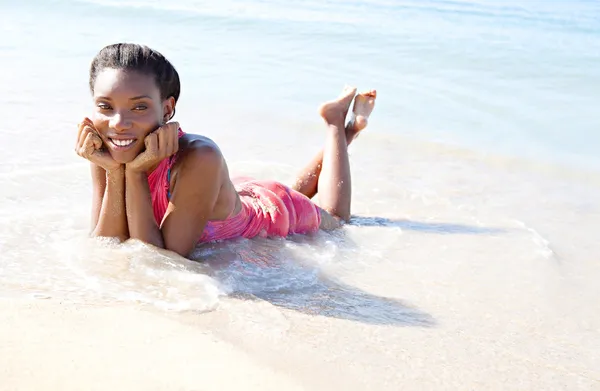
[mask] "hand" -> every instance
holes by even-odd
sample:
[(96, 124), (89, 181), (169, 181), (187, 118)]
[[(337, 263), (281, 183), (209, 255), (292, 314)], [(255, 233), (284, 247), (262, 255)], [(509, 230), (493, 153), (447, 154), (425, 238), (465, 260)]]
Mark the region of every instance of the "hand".
[(179, 136), (178, 138), (179, 123), (175, 122), (171, 122), (160, 127), (152, 133), (148, 134), (144, 140), (145, 146), (145, 151), (140, 154), (131, 162), (126, 164), (126, 171), (142, 172), (146, 172), (164, 159), (177, 153), (179, 146)]
[(121, 165), (113, 159), (107, 150), (103, 148), (103, 142), (93, 124), (89, 118), (85, 118), (78, 126), (78, 135), (75, 150), (78, 155), (86, 159), (107, 171), (108, 172), (118, 169)]

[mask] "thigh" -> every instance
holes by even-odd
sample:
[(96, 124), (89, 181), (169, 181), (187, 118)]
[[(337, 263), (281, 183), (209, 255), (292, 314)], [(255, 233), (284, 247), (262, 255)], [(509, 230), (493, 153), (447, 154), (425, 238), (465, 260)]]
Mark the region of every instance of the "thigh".
[[(289, 233), (304, 234), (315, 232), (321, 228), (322, 224), (322, 214), (321, 209), (303, 194), (286, 186), (280, 182), (269, 180), (259, 180), (251, 182), (268, 190), (273, 193), (276, 197), (282, 201), (288, 211), (289, 221)], [(326, 226), (333, 226), (332, 221)]]

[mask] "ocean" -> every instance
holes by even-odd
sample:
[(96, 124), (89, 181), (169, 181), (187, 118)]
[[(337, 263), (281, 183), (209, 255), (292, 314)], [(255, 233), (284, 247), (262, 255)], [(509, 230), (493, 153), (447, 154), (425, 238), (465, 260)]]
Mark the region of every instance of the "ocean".
[[(391, 353), (411, 348), (406, 336), (433, 332), (441, 342), (424, 353), (443, 352), (446, 342), (462, 341), (464, 353), (451, 359), (453, 365), (474, 365), (474, 379), (486, 379), (484, 363), (500, 356), (522, 363), (522, 370), (510, 372), (508, 383), (538, 388), (593, 389), (600, 379), (600, 314), (598, 305), (600, 269), (600, 115), (600, 1), (399, 0), (326, 1), (232, 0), (213, 2), (201, 0), (146, 1), (68, 0), (0, 1), (0, 104), (3, 120), (0, 126), (0, 296), (102, 304), (129, 303), (187, 320), (225, 311), (231, 321), (214, 333), (260, 355), (265, 362), (277, 363), (277, 348), (266, 351), (258, 343), (275, 338), (287, 347), (306, 342), (329, 346), (336, 355), (357, 361), (370, 389), (396, 389), (369, 368), (389, 362)], [(198, 247), (190, 261), (133, 242), (122, 245), (88, 239), (91, 188), (87, 163), (73, 153), (77, 123), (92, 110), (87, 76), (91, 59), (105, 44), (136, 41), (158, 50), (173, 62), (183, 82), (176, 118), (186, 132), (208, 135), (221, 147), (232, 173), (289, 182), (324, 142), (324, 128), (315, 111), (320, 103), (337, 96), (345, 84), (379, 91), (370, 125), (350, 147), (353, 179), (353, 221), (337, 232), (277, 239), (240, 240)], [(338, 337), (329, 339), (322, 333), (311, 334), (316, 323), (337, 329)], [(548, 373), (532, 381), (528, 376), (528, 364)]]

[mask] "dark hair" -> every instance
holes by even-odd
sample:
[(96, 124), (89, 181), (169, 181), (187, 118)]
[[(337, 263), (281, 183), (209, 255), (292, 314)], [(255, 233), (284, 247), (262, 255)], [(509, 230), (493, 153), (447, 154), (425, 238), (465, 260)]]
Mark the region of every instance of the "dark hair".
[(89, 86), (92, 94), (94, 90), (94, 85), (98, 74), (106, 68), (131, 70), (154, 76), (157, 85), (160, 91), (161, 99), (166, 99), (172, 96), (177, 103), (180, 93), (180, 82), (178, 73), (170, 62), (160, 53), (146, 46), (142, 45), (126, 43), (119, 43), (104, 47), (95, 57), (92, 62), (90, 70)]

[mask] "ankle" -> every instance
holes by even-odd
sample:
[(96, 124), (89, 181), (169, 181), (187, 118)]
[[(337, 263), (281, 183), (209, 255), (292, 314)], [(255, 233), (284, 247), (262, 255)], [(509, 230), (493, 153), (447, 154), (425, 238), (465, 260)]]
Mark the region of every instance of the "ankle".
[(327, 127), (328, 130), (335, 135), (340, 136), (344, 136), (342, 137), (346, 138), (346, 129), (343, 127), (330, 124), (328, 124)]

